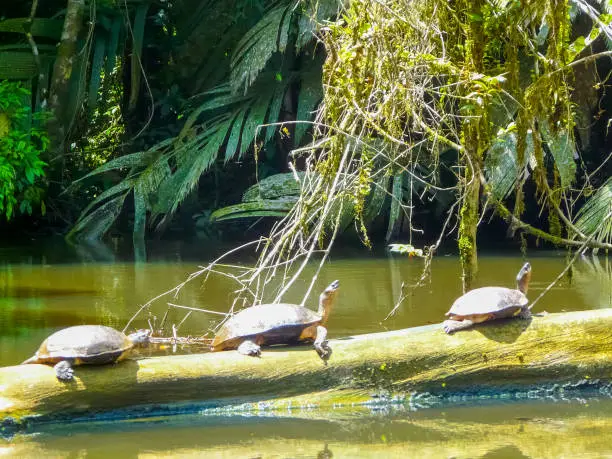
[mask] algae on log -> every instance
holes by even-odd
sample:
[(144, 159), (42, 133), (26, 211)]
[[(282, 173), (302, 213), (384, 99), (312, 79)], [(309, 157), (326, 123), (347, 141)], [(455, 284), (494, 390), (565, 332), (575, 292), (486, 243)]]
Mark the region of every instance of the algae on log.
[(197, 401), (219, 406), (266, 401), (269, 407), (309, 405), (329, 406), (340, 403), (356, 403), (368, 401), (374, 391), (381, 390), (402, 393), (425, 391), (450, 394), (468, 390), (502, 390), (552, 382), (556, 383), (598, 378), (608, 380), (612, 377), (612, 309), (546, 315), (529, 321), (515, 319), (486, 324), (448, 336), (437, 325), (330, 340), (334, 352), (326, 366), (311, 347), (264, 349), (261, 358), (246, 357), (234, 351), (205, 354), (149, 358), (100, 367), (84, 366), (76, 368), (74, 383), (58, 382), (52, 367), (41, 364), (0, 368), (0, 424), (20, 421), (38, 416), (47, 417), (81, 415), (123, 408), (162, 404)]

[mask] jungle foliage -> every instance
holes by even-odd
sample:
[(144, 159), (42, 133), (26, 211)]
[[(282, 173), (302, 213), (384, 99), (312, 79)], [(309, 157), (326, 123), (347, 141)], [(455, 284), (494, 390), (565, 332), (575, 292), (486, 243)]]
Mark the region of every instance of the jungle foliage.
[[(602, 87), (595, 63), (612, 55), (606, 48), (612, 37), (607, 5), (590, 5), (581, 1), (468, 1), (464, 2), (404, 1), (369, 2), (354, 0), (337, 22), (328, 27), (323, 39), (328, 56), (324, 66), (325, 93), (320, 121), (331, 129), (322, 130), (319, 137), (325, 140), (325, 152), (317, 167), (331, 185), (337, 173), (354, 176), (355, 213), (359, 217), (368, 184), (378, 175), (393, 176), (390, 228), (401, 213), (392, 209), (399, 207), (409, 218), (414, 205), (416, 186), (404, 196), (403, 180), (423, 184), (425, 194), (435, 195), (445, 187), (440, 178), (442, 166), (453, 173), (457, 202), (449, 207), (447, 221), (457, 218), (459, 247), (467, 285), (476, 271), (476, 232), (487, 207), (508, 220), (512, 232), (517, 228), (558, 245), (611, 249), (609, 220), (612, 204), (608, 196), (609, 152), (588, 151), (589, 135), (578, 149), (575, 130), (590, 131), (595, 116), (602, 116), (602, 105), (589, 106), (585, 95)], [(547, 225), (538, 218), (536, 227), (523, 223), (526, 206), (536, 204), (548, 219)], [(450, 150), (459, 158), (451, 164), (444, 159)], [(583, 34), (576, 33), (579, 22), (588, 24)], [(577, 101), (574, 88), (586, 85)]]
[(41, 180), (44, 176), (45, 163), (40, 156), (46, 151), (49, 141), (45, 128), (40, 126), (46, 113), (42, 112), (32, 115), (30, 108), (31, 92), (19, 83), (5, 81), (0, 83), (0, 214), (10, 220), (16, 212), (31, 215), (36, 207), (44, 216), (45, 206), (43, 198), (44, 192)]
[[(134, 201), (134, 238), (144, 238), (147, 219), (162, 224), (174, 214), (180, 204), (197, 186), (202, 176), (219, 161), (223, 163), (243, 159), (247, 153), (266, 156), (283, 155), (282, 147), (274, 135), (277, 130), (276, 124), (288, 118), (308, 119), (321, 97), (321, 56), (313, 44), (315, 21), (332, 15), (337, 9), (336, 1), (314, 3), (280, 0), (264, 2), (215, 1), (185, 2), (183, 10), (174, 11), (171, 67), (180, 73), (174, 82), (181, 94), (190, 93), (176, 110), (182, 122), (174, 124), (181, 130), (142, 150), (112, 159), (80, 180), (112, 170), (125, 171), (124, 179), (101, 193), (86, 207), (70, 234), (79, 237), (98, 238), (109, 228), (121, 210), (125, 199), (131, 194)], [(282, 134), (299, 144), (306, 130), (303, 124), (294, 129), (284, 128)], [(276, 216), (274, 209), (263, 209), (259, 215)]]
[[(255, 0), (178, 0), (174, 2), (60, 0), (3, 5), (0, 23), (0, 79), (21, 82), (34, 96), (22, 105), (40, 113), (48, 106), (52, 116), (45, 121), (51, 144), (46, 154), (43, 132), (31, 131), (41, 162), (29, 167), (26, 152), (17, 154), (10, 203), (5, 196), (4, 211), (9, 216), (17, 204), (27, 213), (42, 203), (41, 183), (52, 184), (45, 200), (64, 221), (75, 222), (70, 237), (97, 240), (126, 215), (135, 241), (143, 241), (148, 228), (164, 229), (185, 203), (193, 200), (200, 216), (212, 212), (214, 221), (267, 216), (281, 218), (270, 234), (261, 259), (263, 264), (326, 244), (352, 225), (368, 246), (373, 222), (384, 220), (386, 241), (401, 236), (411, 244), (434, 243), (423, 252), (430, 256), (445, 237), (456, 233), (468, 283), (476, 268), (476, 235), (488, 210), (507, 220), (510, 234), (519, 231), (556, 245), (610, 249), (612, 226), (606, 223), (612, 207), (609, 153), (605, 148), (609, 121), (607, 93), (611, 32), (608, 5), (582, 0), (423, 1)], [(442, 229), (438, 237), (419, 228), (426, 214)], [(283, 182), (287, 188), (273, 197), (264, 196), (268, 185)], [(49, 181), (40, 181), (44, 163), (48, 164)]]

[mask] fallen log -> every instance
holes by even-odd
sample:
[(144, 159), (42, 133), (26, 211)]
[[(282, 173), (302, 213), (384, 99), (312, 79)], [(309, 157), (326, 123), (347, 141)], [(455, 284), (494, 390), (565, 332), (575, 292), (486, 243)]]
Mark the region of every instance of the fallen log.
[(196, 402), (219, 407), (251, 402), (258, 407), (325, 406), (371, 402), (378, 393), (395, 394), (394, 400), (402, 400), (412, 392), (427, 392), (444, 395), (465, 392), (497, 391), (545, 384), (599, 379), (612, 380), (612, 309), (546, 315), (529, 321), (515, 319), (486, 324), (448, 336), (436, 325), (350, 337), (329, 341), (334, 353), (326, 365), (309, 346), (265, 348), (261, 358), (246, 357), (234, 351), (128, 360), (114, 365), (76, 367), (74, 382), (66, 383), (57, 380), (52, 367), (43, 365), (24, 365), (0, 368), (0, 424), (18, 424), (34, 419), (67, 418), (129, 408), (132, 414), (153, 406)]

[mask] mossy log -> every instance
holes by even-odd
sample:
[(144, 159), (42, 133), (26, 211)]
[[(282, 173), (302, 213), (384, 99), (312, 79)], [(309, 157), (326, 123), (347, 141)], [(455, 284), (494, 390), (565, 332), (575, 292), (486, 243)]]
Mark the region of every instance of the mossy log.
[(444, 394), (459, 393), (463, 391), (499, 391), (548, 383), (572, 382), (588, 379), (612, 380), (612, 309), (546, 315), (529, 321), (516, 319), (486, 324), (448, 336), (437, 325), (330, 340), (333, 353), (326, 365), (309, 346), (264, 349), (261, 358), (247, 357), (233, 351), (192, 355), (157, 357), (125, 361), (114, 365), (76, 368), (74, 382), (62, 383), (56, 379), (53, 367), (42, 365), (25, 365), (0, 368), (0, 423), (15, 422), (38, 417), (75, 416), (125, 408), (137, 409), (152, 405), (199, 402), (215, 406), (227, 406), (250, 402), (258, 406), (276, 407), (366, 403), (377, 392), (400, 394), (425, 391)]

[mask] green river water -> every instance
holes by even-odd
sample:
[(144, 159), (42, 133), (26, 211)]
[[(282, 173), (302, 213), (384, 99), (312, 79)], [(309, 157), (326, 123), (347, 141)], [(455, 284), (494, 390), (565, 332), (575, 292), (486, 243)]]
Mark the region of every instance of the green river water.
[[(41, 426), (35, 432), (0, 440), (0, 457), (111, 457), (115, 458), (174, 457), (266, 458), (415, 457), (485, 457), (489, 458), (540, 457), (612, 457), (612, 400), (606, 393), (579, 399), (514, 401), (510, 403), (484, 403), (413, 410), (403, 405), (372, 409), (362, 408), (337, 412), (302, 411), (265, 416), (219, 416), (205, 413), (124, 421)], [(187, 275), (213, 259), (213, 255), (180, 244), (149, 251), (149, 262), (132, 263), (120, 250), (94, 251), (68, 249), (60, 243), (29, 250), (0, 249), (0, 366), (15, 365), (31, 355), (46, 336), (64, 326), (101, 323), (121, 329), (142, 303), (185, 280)], [(433, 261), (431, 283), (411, 291), (394, 316), (384, 320), (402, 293), (402, 283), (413, 284), (421, 274), (422, 260), (359, 252), (359, 257), (346, 254), (332, 256), (319, 277), (308, 305), (315, 308), (318, 292), (332, 280), (339, 279), (342, 287), (328, 326), (330, 338), (416, 326), (440, 322), (461, 289), (459, 259), (442, 254)], [(612, 269), (607, 258), (578, 260), (570, 278), (564, 277), (537, 305), (535, 309), (555, 312), (612, 307)], [(210, 278), (204, 286), (198, 279), (184, 288), (178, 297), (154, 304), (151, 312), (160, 319), (166, 310), (165, 302), (226, 312), (236, 285), (226, 277)], [(477, 285), (514, 285), (514, 277), (524, 261), (522, 257), (485, 254), (480, 256), (480, 272)], [(530, 252), (528, 259), (534, 268), (529, 297), (533, 299), (563, 270), (565, 261), (563, 252)], [(216, 316), (194, 312), (181, 326), (180, 335), (201, 335), (215, 325)], [(304, 279), (283, 298), (287, 302), (299, 301), (307, 286)], [(185, 310), (171, 309), (165, 322), (178, 324), (184, 318)], [(156, 353), (197, 352), (197, 349), (165, 346)], [(134, 326), (146, 326), (145, 315)]]

